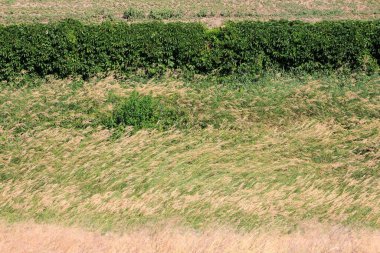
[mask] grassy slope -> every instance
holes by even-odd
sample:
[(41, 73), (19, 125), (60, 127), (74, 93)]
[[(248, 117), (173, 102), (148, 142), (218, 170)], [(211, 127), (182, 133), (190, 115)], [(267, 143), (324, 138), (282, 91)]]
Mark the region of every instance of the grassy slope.
[(152, 10), (172, 9), (183, 13), (182, 20), (189, 20), (200, 19), (196, 16), (202, 12), (213, 13), (215, 17), (203, 21), (211, 25), (219, 25), (219, 21), (214, 19), (222, 16), (228, 19), (232, 18), (269, 19), (295, 19), (317, 20), (324, 19), (372, 19), (380, 17), (380, 5), (379, 1), (367, 0), (357, 0), (348, 2), (343, 0), (327, 1), (328, 0), (318, 1), (314, 0), (310, 1), (291, 0), (287, 1), (276, 0), (264, 1), (239, 1), (223, 0), (201, 1), (197, 0), (189, 1), (180, 0), (175, 2), (167, 0), (126, 0), (122, 1), (106, 0), (101, 1), (97, 0), (93, 1), (85, 0), (76, 1), (70, 0), (60, 0), (56, 1), (48, 0), (0, 0), (0, 23), (10, 24), (16, 22), (45, 22), (69, 17), (91, 22), (107, 19), (121, 19), (124, 11), (130, 7), (142, 10), (147, 14)]
[[(69, 80), (51, 80), (45, 83), (23, 88), (0, 88), (0, 218), (10, 221), (33, 219), (40, 222), (71, 223), (105, 229), (122, 230), (133, 225), (176, 219), (185, 224), (196, 227), (204, 227), (213, 223), (230, 225), (248, 230), (266, 224), (286, 229), (306, 220), (380, 227), (380, 92), (379, 76), (350, 78), (331, 77), (325, 78), (304, 77), (300, 79), (288, 77), (272, 77), (250, 84), (217, 86), (214, 82), (203, 81), (188, 83), (167, 80), (147, 83), (121, 82), (110, 79), (85, 82)], [(118, 97), (125, 97), (136, 89), (142, 93), (149, 93), (171, 101), (190, 113), (192, 124), (188, 128), (163, 132), (155, 130), (143, 130), (131, 136), (127, 133), (115, 139), (112, 132), (97, 125), (96, 117), (110, 110)]]

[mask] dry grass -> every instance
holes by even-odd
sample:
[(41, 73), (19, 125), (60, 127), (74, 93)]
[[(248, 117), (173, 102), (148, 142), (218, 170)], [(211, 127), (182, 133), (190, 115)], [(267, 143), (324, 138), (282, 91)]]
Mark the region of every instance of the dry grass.
[[(147, 14), (150, 10), (167, 9), (171, 9), (183, 12), (182, 20), (201, 21), (212, 26), (220, 26), (223, 21), (231, 19), (248, 19), (261, 20), (276, 19), (280, 18), (285, 19), (302, 19), (308, 21), (316, 21), (324, 19), (372, 19), (379, 18), (380, 12), (380, 5), (378, 1), (360, 0), (345, 1), (341, 0), (327, 1), (328, 0), (318, 1), (291, 0), (285, 1), (276, 0), (264, 1), (255, 0), (247, 1), (237, 1), (227, 0), (219, 1), (215, 0), (211, 1), (201, 1), (197, 0), (189, 1), (180, 0), (175, 2), (167, 0), (133, 0), (115, 1), (111, 0), (99, 1), (100, 0), (93, 1), (83, 0), (79, 1), (65, 0), (54, 1), (48, 0), (37, 1), (33, 0), (2, 0), (0, 3), (0, 23), (29, 22), (45, 22), (57, 20), (64, 18), (74, 18), (90, 22), (96, 22), (109, 19), (121, 19), (124, 11), (130, 7), (142, 10)], [(197, 18), (197, 15), (200, 11), (206, 11), (214, 14), (210, 17)]]
[[(36, 87), (3, 88), (0, 96), (1, 126), (0, 151), (0, 213), (2, 218), (9, 221), (30, 220), (45, 221), (63, 224), (78, 224), (88, 227), (123, 231), (136, 225), (151, 224), (169, 219), (179, 219), (181, 223), (194, 227), (205, 227), (211, 224), (226, 224), (248, 230), (265, 225), (287, 228), (306, 220), (315, 219), (336, 224), (349, 224), (376, 227), (380, 227), (379, 142), (379, 80), (377, 76), (350, 84), (344, 79), (345, 86), (338, 86), (335, 79), (302, 81), (282, 79), (265, 81), (265, 85), (257, 84), (243, 93), (227, 87), (202, 88), (192, 85), (185, 85), (179, 81), (147, 84), (121, 83), (111, 79), (83, 83), (67, 80), (60, 81), (54, 80)], [(143, 130), (133, 135), (125, 134), (116, 140), (112, 138), (113, 132), (95, 124), (98, 114), (111, 110), (114, 96), (126, 97), (135, 89), (145, 94), (174, 96), (176, 104), (188, 110), (195, 123), (199, 120), (220, 121), (220, 111), (233, 117), (233, 121), (221, 121), (220, 126), (211, 126), (203, 129), (195, 125), (186, 130), (174, 129), (169, 131)]]
[(305, 224), (295, 231), (289, 234), (284, 234), (272, 230), (246, 233), (242, 233), (229, 229), (218, 228), (201, 231), (196, 231), (174, 226), (161, 226), (153, 228), (142, 228), (129, 231), (121, 235), (112, 233), (104, 234), (86, 231), (78, 228), (61, 227), (52, 225), (38, 225), (30, 223), (16, 224), (10, 226), (3, 223), (0, 227), (0, 252), (25, 253), (53, 252), (58, 253), (95, 253), (99, 252), (106, 253), (130, 252), (183, 253), (218, 253), (227, 252), (240, 253), (245, 252), (250, 253), (380, 253), (380, 232), (368, 230), (354, 230), (338, 226), (334, 227), (313, 223)]

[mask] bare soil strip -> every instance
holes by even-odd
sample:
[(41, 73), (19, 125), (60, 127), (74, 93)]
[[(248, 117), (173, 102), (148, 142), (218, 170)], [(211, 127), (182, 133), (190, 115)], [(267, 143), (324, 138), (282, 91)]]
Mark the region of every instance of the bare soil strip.
[(98, 232), (92, 232), (79, 228), (72, 228), (53, 225), (45, 225), (29, 223), (11, 225), (3, 223), (0, 226), (0, 252), (27, 253), (45, 253), (49, 252), (64, 253), (130, 252), (221, 252), (257, 252), (296, 253), (300, 252), (317, 253), (327, 252), (344, 253), (375, 253), (380, 252), (380, 231), (362, 230), (353, 230), (339, 226), (329, 226), (318, 224), (304, 224), (296, 231), (289, 234), (285, 234), (278, 232), (260, 232), (240, 233), (232, 230), (217, 228), (206, 230), (202, 232), (183, 228), (176, 226), (170, 226), (132, 230), (122, 235), (114, 233), (102, 234)]

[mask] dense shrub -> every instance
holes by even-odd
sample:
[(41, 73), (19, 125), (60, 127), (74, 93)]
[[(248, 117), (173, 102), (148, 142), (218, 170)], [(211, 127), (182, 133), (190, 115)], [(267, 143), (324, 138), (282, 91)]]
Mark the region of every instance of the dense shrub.
[(371, 52), (374, 58), (374, 60), (375, 58), (380, 66), (380, 21), (375, 22), (377, 23), (372, 24), (374, 27), (374, 29), (368, 29), (373, 42)]
[(107, 22), (102, 24), (86, 25), (74, 20), (67, 20), (62, 22), (49, 24), (24, 24), (8, 26), (0, 26), (0, 80), (7, 80), (21, 73), (28, 73), (42, 76), (53, 74), (62, 77), (73, 75), (81, 75), (86, 78), (96, 74), (112, 71), (127, 73), (137, 72), (146, 75), (155, 75), (164, 73), (168, 69), (180, 69), (203, 74), (211, 73), (221, 75), (253, 73), (259, 73), (271, 68), (278, 68), (288, 71), (298, 70), (311, 72), (322, 70), (352, 69), (376, 70), (380, 61), (380, 21), (349, 21), (310, 23), (296, 21), (246, 22), (229, 23), (224, 27), (209, 30), (199, 23), (165, 23), (157, 22), (138, 24), (114, 23)]
[(142, 95), (137, 92), (133, 92), (128, 98), (120, 101), (116, 106), (111, 115), (103, 120), (104, 125), (110, 128), (119, 127), (126, 127), (130, 126), (135, 131), (145, 128), (154, 128), (166, 130), (172, 127), (179, 127), (184, 126), (187, 122), (188, 118), (185, 112), (161, 100), (150, 95)]
[(275, 21), (270, 22), (250, 22), (230, 23), (227, 27), (220, 30), (213, 42), (213, 47), (217, 49), (218, 57), (214, 58), (219, 61), (213, 64), (219, 65), (223, 73), (227, 73), (234, 72), (240, 69), (246, 71), (250, 69), (256, 70), (275, 67), (287, 70), (300, 69), (308, 71), (312, 71), (324, 69), (338, 69), (344, 67), (352, 69), (356, 69), (361, 67), (362, 60), (366, 55), (375, 56), (372, 51), (374, 46), (380, 39), (380, 37), (371, 37), (371, 33), (375, 32), (376, 22), (353, 22), (349, 21), (341, 22), (323, 22), (314, 24), (301, 22)]
[(196, 64), (201, 53), (205, 46), (205, 28), (199, 24), (172, 23), (166, 24), (157, 22), (144, 24), (106, 23), (99, 25), (84, 25), (77, 21), (70, 20), (55, 24), (16, 25), (5, 27), (0, 27), (0, 80), (8, 79), (21, 72), (33, 73), (43, 76), (49, 74), (55, 74), (61, 77), (78, 74), (87, 77), (94, 75), (100, 72), (116, 71), (127, 72), (141, 70), (148, 75), (161, 73), (168, 68), (176, 69), (185, 68), (190, 68)]

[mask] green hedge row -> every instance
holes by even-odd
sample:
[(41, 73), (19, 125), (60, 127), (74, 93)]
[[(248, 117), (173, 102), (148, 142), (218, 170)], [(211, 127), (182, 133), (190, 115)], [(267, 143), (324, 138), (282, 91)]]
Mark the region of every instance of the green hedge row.
[(260, 72), (270, 68), (289, 70), (297, 69), (306, 71), (331, 70), (342, 68), (356, 69), (365, 68), (377, 68), (380, 62), (380, 21), (352, 21), (309, 23), (294, 21), (246, 22), (228, 23), (224, 28), (208, 29), (198, 23), (170, 23), (166, 24), (158, 22), (138, 24), (112, 23), (105, 23), (98, 25), (86, 25), (74, 20), (66, 20), (58, 23), (0, 26), (0, 80), (8, 80), (21, 73), (37, 74), (42, 76), (53, 74), (62, 77), (73, 75), (80, 75), (87, 77), (100, 73), (115, 71), (130, 73), (137, 71), (144, 74), (151, 75), (162, 73), (168, 69), (183, 69), (202, 74), (211, 73), (225, 75), (236, 73), (245, 73)]
[(355, 22), (351, 21), (337, 22), (323, 22), (314, 24), (299, 22), (278, 21), (265, 23), (261, 22), (251, 22), (233, 23), (219, 32), (213, 44), (215, 60), (212, 67), (218, 65), (224, 73), (252, 70), (258, 71), (267, 67), (277, 67), (287, 70), (297, 69), (309, 72), (324, 69), (333, 70), (345, 67), (352, 69), (365, 68), (369, 67), (376, 68), (380, 62), (380, 22)]

